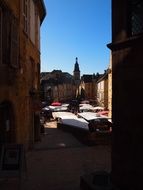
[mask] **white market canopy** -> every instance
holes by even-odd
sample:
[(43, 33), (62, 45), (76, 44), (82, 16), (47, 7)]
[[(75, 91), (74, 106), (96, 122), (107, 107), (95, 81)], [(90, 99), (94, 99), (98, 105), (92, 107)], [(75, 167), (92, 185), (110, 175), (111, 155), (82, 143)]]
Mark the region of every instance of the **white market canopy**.
[(79, 118), (74, 114), (70, 112), (54, 112), (52, 113), (54, 118), (58, 118), (61, 124), (63, 124), (76, 127), (77, 128), (81, 128), (85, 130), (89, 130), (88, 123), (85, 119), (81, 118)]
[(83, 113), (78, 113), (78, 117), (79, 116), (87, 120), (91, 120), (99, 118), (99, 117), (96, 113), (92, 112), (81, 112)]
[(79, 116), (83, 118), (88, 121), (97, 119), (101, 118), (99, 119), (104, 118), (108, 119), (108, 117), (107, 116), (99, 115), (98, 113), (90, 112), (81, 112), (83, 113), (78, 113), (78, 117)]
[(57, 111), (59, 112), (52, 112), (53, 117), (54, 119), (63, 117), (68, 118), (76, 118), (78, 117), (74, 114), (70, 112), (65, 111), (67, 112), (61, 111), (63, 112)]
[(79, 107), (80, 105), (79, 109), (82, 110), (89, 110), (93, 109), (93, 106), (89, 104), (80, 104)]
[(104, 110), (104, 107), (98, 106), (94, 107), (93, 106), (93, 110)]
[(81, 130), (81, 128), (88, 131), (89, 130), (88, 123), (85, 119), (81, 118), (67, 118), (61, 117), (60, 120), (61, 123), (66, 125), (73, 126), (77, 128), (80, 128)]

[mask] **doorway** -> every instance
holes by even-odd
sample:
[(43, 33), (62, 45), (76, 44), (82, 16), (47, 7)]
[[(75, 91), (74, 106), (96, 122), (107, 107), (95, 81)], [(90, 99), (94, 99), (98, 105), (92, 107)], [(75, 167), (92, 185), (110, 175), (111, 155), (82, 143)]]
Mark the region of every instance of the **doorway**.
[(14, 116), (14, 112), (13, 107), (11, 103), (12, 102), (7, 101), (0, 103), (0, 144), (7, 143), (14, 143), (15, 141), (15, 127), (14, 122), (15, 124), (14, 120), (15, 120)]

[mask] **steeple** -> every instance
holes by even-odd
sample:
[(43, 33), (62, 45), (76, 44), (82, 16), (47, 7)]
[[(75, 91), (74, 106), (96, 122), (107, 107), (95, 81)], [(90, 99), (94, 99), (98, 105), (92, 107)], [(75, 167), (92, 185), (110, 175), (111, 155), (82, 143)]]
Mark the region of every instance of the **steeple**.
[(76, 59), (74, 67), (73, 75), (75, 80), (80, 80), (80, 73), (78, 61), (78, 60), (77, 56)]
[(74, 66), (74, 72), (80, 72), (79, 68), (78, 59), (76, 56), (75, 68)]

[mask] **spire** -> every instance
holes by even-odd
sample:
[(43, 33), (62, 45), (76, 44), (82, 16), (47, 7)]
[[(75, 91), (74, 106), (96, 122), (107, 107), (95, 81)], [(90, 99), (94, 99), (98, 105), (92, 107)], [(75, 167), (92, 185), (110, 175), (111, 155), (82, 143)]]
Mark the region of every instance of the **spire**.
[(80, 73), (78, 61), (78, 58), (76, 57), (74, 68), (73, 75), (75, 80), (79, 82), (80, 78)]
[(80, 72), (79, 68), (78, 59), (76, 56), (75, 68), (74, 66), (74, 72), (78, 72), (76, 71)]

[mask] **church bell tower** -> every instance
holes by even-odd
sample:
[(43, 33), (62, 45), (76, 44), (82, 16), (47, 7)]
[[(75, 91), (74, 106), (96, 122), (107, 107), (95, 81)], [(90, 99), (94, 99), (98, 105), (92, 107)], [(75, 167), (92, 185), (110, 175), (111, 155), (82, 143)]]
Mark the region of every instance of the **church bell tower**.
[(76, 56), (76, 62), (75, 62), (73, 74), (75, 81), (80, 81), (80, 73), (78, 61), (78, 58)]

